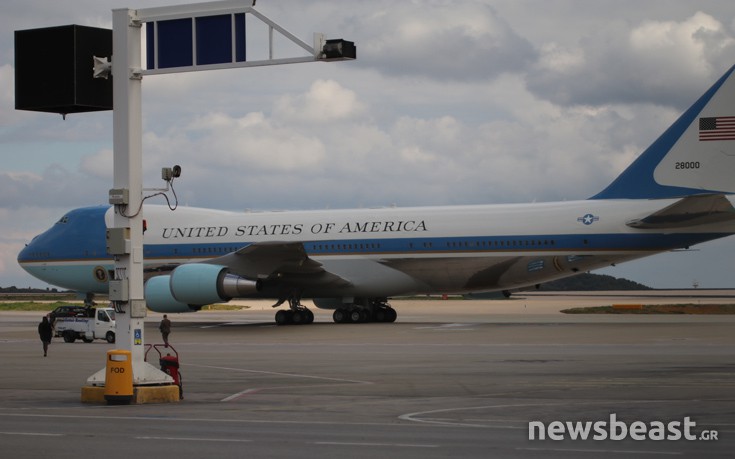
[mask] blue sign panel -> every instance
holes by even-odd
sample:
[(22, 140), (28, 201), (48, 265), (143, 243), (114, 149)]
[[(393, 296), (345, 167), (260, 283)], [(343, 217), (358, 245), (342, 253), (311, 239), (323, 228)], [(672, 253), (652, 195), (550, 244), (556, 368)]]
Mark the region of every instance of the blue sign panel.
[(245, 24), (245, 13), (234, 14), (235, 32), (235, 60), (238, 62), (242, 62), (246, 61), (246, 46), (245, 35), (246, 31)]
[[(193, 45), (192, 22), (190, 18), (162, 21), (148, 24), (148, 37), (151, 38), (151, 28), (153, 24), (157, 24), (157, 41), (150, 40), (157, 45), (158, 63), (157, 68), (185, 67), (193, 65)], [(155, 55), (149, 51), (149, 64), (151, 63), (150, 59)]]
[(147, 69), (158, 69), (242, 62), (246, 61), (245, 30), (245, 13), (230, 14), (155, 21), (146, 23)]

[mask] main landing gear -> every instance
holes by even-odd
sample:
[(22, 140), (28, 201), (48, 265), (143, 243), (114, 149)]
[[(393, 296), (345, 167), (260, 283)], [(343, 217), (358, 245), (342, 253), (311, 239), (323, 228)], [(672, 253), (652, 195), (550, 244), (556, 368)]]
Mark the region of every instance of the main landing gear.
[(369, 300), (364, 304), (350, 304), (336, 309), (333, 314), (333, 319), (335, 323), (354, 323), (377, 322), (390, 323), (395, 322), (397, 315), (396, 311), (384, 300)]
[[(365, 323), (369, 322), (392, 323), (397, 319), (397, 312), (388, 304), (386, 299), (381, 299), (362, 299), (357, 302), (350, 304), (345, 304), (335, 309), (333, 315), (333, 319), (335, 323)], [(289, 309), (285, 310), (279, 310), (275, 316), (276, 325), (292, 325), (311, 324), (314, 320), (314, 315), (312, 311), (301, 304), (299, 299), (295, 297), (288, 298), (289, 305)], [(284, 300), (276, 304), (274, 308), (286, 301)]]
[(312, 311), (301, 304), (299, 300), (295, 298), (288, 298), (290, 310), (278, 310), (275, 316), (276, 325), (282, 325), (295, 324), (293, 325), (310, 324), (314, 322), (314, 315)]

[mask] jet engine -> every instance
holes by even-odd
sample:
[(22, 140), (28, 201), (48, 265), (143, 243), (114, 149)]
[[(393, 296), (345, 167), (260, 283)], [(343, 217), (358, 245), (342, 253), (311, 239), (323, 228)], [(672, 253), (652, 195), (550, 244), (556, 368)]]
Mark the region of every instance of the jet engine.
[(202, 306), (219, 302), (227, 302), (233, 298), (247, 296), (257, 293), (260, 289), (259, 283), (230, 273), (226, 266), (203, 264), (186, 264), (178, 267), (169, 275), (157, 276), (148, 280), (145, 286), (145, 296), (148, 308), (156, 312), (189, 312), (198, 311)]
[(170, 275), (161, 275), (149, 279), (146, 283), (144, 293), (147, 307), (154, 312), (165, 313), (195, 312), (199, 310), (201, 306), (192, 306), (177, 301), (172, 295), (170, 287)]

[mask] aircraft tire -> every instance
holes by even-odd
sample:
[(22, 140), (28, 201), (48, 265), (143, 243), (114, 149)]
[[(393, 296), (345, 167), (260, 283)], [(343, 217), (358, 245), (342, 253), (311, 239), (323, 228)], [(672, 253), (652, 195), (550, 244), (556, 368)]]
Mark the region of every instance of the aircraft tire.
[(275, 320), (277, 325), (286, 325), (291, 322), (291, 318), (289, 312), (291, 311), (282, 310), (278, 310), (275, 316)]
[(306, 318), (304, 313), (302, 312), (304, 311), (296, 310), (291, 312), (291, 322), (295, 325), (300, 325), (306, 323)]
[(346, 322), (348, 317), (347, 315), (347, 311), (343, 308), (337, 308), (333, 313), (333, 321), (336, 323), (344, 323)]
[(359, 323), (363, 321), (363, 315), (359, 309), (355, 308), (349, 310), (348, 316), (349, 318), (349, 322), (354, 323)]

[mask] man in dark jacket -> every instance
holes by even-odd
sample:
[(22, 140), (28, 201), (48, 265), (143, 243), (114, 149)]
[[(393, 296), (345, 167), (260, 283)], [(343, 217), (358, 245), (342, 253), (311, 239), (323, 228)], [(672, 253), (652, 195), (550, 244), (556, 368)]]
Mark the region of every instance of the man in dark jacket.
[(171, 329), (171, 323), (166, 314), (164, 314), (162, 320), (159, 325), (159, 329), (162, 335), (162, 338), (166, 347), (169, 345), (168, 341), (168, 337), (170, 333)]
[(47, 316), (44, 316), (38, 326), (38, 331), (40, 339), (43, 345), (44, 357), (47, 357), (48, 346), (52, 340), (53, 330)]

